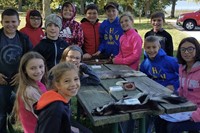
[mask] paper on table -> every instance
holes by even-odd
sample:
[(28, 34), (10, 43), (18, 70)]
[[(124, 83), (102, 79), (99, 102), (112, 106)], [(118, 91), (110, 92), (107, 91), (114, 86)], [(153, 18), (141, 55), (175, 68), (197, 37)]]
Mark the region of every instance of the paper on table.
[(112, 86), (108, 88), (110, 89), (108, 90), (113, 91), (122, 91), (123, 90), (122, 86)]
[(101, 65), (92, 65), (91, 67), (94, 69), (100, 69), (101, 67)]
[(167, 121), (174, 122), (179, 122), (183, 121), (190, 120), (192, 113), (193, 112), (182, 112), (180, 113), (168, 114), (160, 115), (161, 118)]

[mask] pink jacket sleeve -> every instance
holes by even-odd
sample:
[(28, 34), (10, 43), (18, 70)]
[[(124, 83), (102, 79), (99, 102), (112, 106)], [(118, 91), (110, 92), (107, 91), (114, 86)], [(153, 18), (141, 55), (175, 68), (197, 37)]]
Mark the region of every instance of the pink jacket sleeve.
[(192, 118), (194, 121), (195, 122), (200, 122), (200, 108), (196, 108), (198, 109), (192, 113)]

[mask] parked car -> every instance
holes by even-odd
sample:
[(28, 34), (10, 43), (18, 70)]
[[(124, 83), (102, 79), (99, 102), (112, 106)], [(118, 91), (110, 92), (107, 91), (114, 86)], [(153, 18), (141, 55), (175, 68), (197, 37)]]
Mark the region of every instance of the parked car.
[(200, 10), (196, 10), (198, 11), (186, 13), (180, 14), (177, 20), (176, 24), (183, 27), (185, 30), (190, 30), (188, 31), (194, 30), (196, 26), (200, 26)]

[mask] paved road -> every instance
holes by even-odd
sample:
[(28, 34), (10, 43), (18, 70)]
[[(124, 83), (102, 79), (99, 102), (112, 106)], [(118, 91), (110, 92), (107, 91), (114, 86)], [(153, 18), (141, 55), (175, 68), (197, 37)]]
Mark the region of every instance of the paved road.
[(198, 40), (200, 41), (200, 27), (194, 28), (196, 29), (192, 31), (188, 31), (184, 30), (181, 26), (176, 25), (176, 20), (168, 20), (167, 18), (166, 22), (171, 24), (178, 30), (183, 32), (184, 33), (189, 35), (190, 36), (194, 37)]

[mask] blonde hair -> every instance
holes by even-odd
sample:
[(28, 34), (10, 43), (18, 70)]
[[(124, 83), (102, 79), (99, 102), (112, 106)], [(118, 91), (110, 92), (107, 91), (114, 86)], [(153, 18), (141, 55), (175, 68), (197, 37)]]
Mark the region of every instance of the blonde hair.
[(67, 71), (75, 70), (77, 73), (78, 75), (79, 71), (79, 70), (76, 65), (75, 65), (71, 63), (66, 62), (62, 62), (58, 64), (51, 69), (50, 70), (48, 74), (48, 86), (47, 84), (48, 89), (54, 89), (54, 90), (56, 89), (55, 84), (55, 82), (59, 82), (63, 74)]
[(19, 98), (21, 98), (23, 97), (25, 103), (27, 103), (27, 105), (32, 106), (28, 104), (28, 100), (34, 100), (30, 97), (27, 97), (26, 91), (27, 87), (27, 86), (31, 86), (35, 88), (41, 93), (39, 88), (36, 82), (27, 75), (26, 69), (28, 62), (32, 59), (42, 59), (44, 63), (45, 67), (45, 72), (42, 78), (41, 82), (46, 85), (47, 77), (47, 68), (46, 66), (44, 57), (38, 53), (31, 51), (33, 52), (29, 52), (23, 55), (20, 61), (19, 70), (19, 84), (18, 89), (16, 95), (15, 104), (12, 112), (18, 120), (19, 118)]
[(126, 16), (133, 22), (134, 22), (134, 18), (133, 15), (129, 12), (125, 12), (120, 16), (119, 20), (121, 21), (122, 17)]
[(151, 42), (149, 43), (154, 43), (159, 44), (158, 47), (161, 48), (160, 41), (159, 37), (151, 35), (151, 36), (146, 37), (144, 42), (144, 46), (147, 44), (145, 43)]
[(83, 55), (83, 52), (81, 48), (79, 46), (75, 45), (71, 45), (69, 46), (63, 51), (60, 62), (65, 62), (66, 60), (67, 55), (68, 56), (69, 51), (76, 51), (80, 52), (81, 56), (82, 59)]

